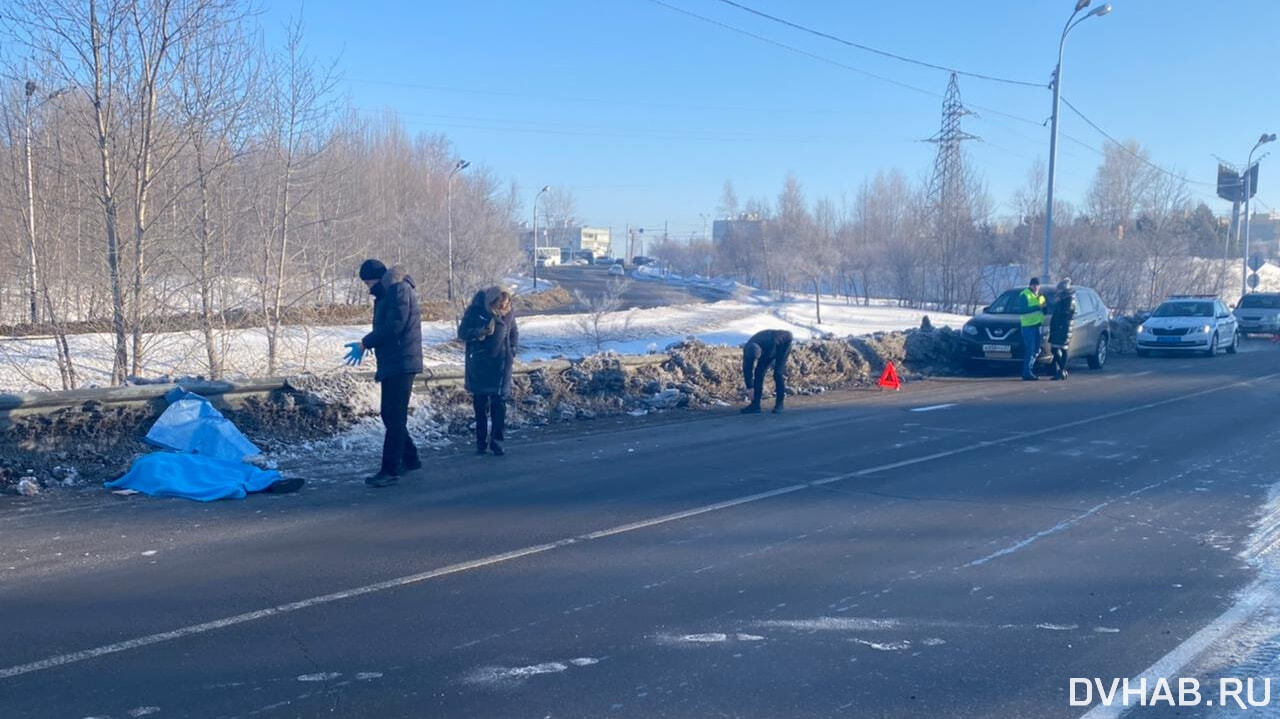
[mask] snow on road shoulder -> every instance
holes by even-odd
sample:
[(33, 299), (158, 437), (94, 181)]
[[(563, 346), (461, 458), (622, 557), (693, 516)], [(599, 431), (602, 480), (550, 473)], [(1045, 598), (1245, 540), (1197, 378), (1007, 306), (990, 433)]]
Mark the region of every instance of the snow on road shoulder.
[[(753, 298), (616, 312), (602, 316), (597, 324), (590, 315), (532, 315), (520, 318), (522, 362), (561, 356), (577, 358), (605, 350), (626, 354), (647, 354), (692, 337), (711, 345), (738, 346), (760, 329), (772, 328), (789, 329), (800, 341), (827, 336), (852, 336), (917, 327), (926, 313), (934, 325), (960, 327), (968, 317), (933, 313), (878, 304), (866, 307), (825, 297), (821, 308), (822, 324), (817, 323), (817, 310), (812, 296), (780, 300), (761, 294)], [(285, 327), (280, 344), (276, 374), (327, 373), (342, 369), (343, 344), (359, 340), (368, 330), (367, 325), (345, 326)], [(0, 391), (35, 391), (61, 388), (52, 339), (0, 339)], [(203, 339), (198, 331), (148, 334), (143, 378), (198, 376), (207, 372)], [(226, 374), (231, 379), (267, 375), (267, 336), (261, 329), (230, 331), (220, 336), (227, 343)], [(82, 386), (102, 386), (109, 383), (112, 357), (112, 338), (106, 334), (85, 334), (69, 338)], [(461, 348), (454, 340), (454, 327), (449, 322), (426, 322), (422, 325), (426, 365), (459, 364), (462, 360)]]

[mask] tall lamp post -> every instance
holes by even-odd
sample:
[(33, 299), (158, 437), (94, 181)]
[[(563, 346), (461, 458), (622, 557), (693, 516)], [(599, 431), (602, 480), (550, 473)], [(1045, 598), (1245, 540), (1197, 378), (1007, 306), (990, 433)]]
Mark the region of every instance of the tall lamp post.
[(448, 249), (447, 257), (448, 267), (447, 296), (450, 303), (454, 301), (454, 273), (453, 250), (453, 228), (451, 202), (451, 189), (454, 176), (460, 171), (469, 167), (470, 162), (459, 159), (449, 173), (447, 185)]
[(1052, 246), (1053, 212), (1053, 196), (1055, 176), (1056, 151), (1060, 103), (1060, 94), (1063, 54), (1066, 37), (1075, 26), (1091, 17), (1101, 17), (1111, 12), (1112, 6), (1108, 3), (1102, 5), (1077, 19), (1078, 14), (1090, 5), (1091, 0), (1078, 0), (1073, 13), (1067, 21), (1060, 39), (1058, 61), (1053, 74), (1053, 104), (1051, 124), (1051, 138), (1048, 171), (1047, 198), (1044, 249), (1044, 256), (1041, 282), (1049, 283)]
[(532, 243), (533, 282), (535, 291), (538, 287), (537, 268), (538, 259), (537, 210), (537, 203), (541, 196), (550, 190), (550, 186), (548, 185), (541, 188), (535, 197), (533, 202)]
[(1243, 259), (1244, 263), (1242, 274), (1242, 296), (1248, 292), (1248, 285), (1250, 241), (1250, 211), (1249, 207), (1252, 190), (1251, 184), (1253, 172), (1253, 154), (1262, 145), (1276, 140), (1278, 135), (1263, 133), (1249, 154), (1244, 173), (1244, 211), (1245, 215)]

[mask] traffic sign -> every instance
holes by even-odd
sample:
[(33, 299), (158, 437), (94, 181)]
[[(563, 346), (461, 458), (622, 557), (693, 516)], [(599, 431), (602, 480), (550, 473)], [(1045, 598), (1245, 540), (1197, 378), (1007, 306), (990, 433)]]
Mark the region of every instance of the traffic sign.
[(1265, 260), (1261, 254), (1254, 254), (1250, 257), (1248, 265), (1250, 269), (1256, 272), (1258, 270), (1265, 264)]
[(1259, 276), (1255, 273), (1251, 273), (1247, 279), (1248, 286), (1252, 289), (1256, 289), (1259, 284)]

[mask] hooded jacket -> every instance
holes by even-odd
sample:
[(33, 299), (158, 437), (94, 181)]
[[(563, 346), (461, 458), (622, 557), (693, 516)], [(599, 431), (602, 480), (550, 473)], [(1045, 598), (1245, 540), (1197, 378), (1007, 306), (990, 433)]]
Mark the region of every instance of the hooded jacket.
[(399, 375), (420, 373), (423, 369), (421, 314), (413, 280), (402, 267), (397, 265), (390, 268), (370, 291), (375, 298), (373, 312), (372, 331), (361, 340), (365, 347), (374, 351), (377, 365), (376, 374), (377, 382)]
[(465, 389), (475, 395), (498, 395), (504, 397), (510, 395), (515, 356), (518, 350), (518, 328), (513, 310), (501, 315), (491, 312), (489, 307), (498, 297), (499, 288), (491, 288), (486, 291), (477, 292), (464, 314), (458, 328), (458, 338), (466, 343), (465, 368)]

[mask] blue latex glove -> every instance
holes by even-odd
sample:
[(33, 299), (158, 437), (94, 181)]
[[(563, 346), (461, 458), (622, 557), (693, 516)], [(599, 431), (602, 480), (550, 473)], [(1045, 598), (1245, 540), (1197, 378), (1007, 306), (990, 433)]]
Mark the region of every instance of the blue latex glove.
[(349, 348), (349, 352), (345, 358), (345, 363), (349, 366), (361, 365), (365, 350), (361, 342), (354, 342), (344, 345)]

